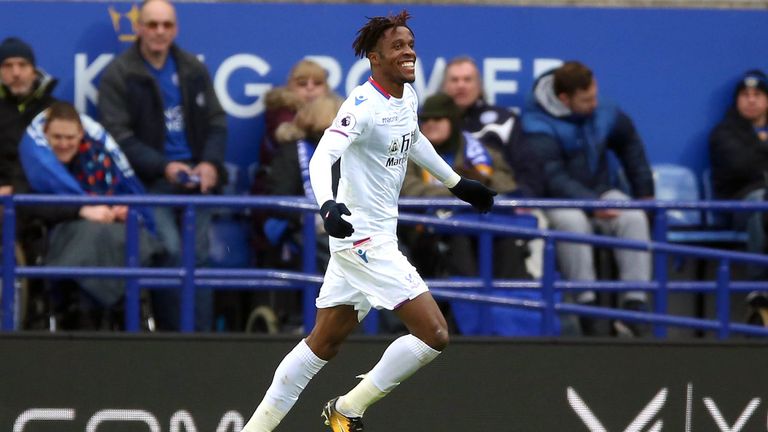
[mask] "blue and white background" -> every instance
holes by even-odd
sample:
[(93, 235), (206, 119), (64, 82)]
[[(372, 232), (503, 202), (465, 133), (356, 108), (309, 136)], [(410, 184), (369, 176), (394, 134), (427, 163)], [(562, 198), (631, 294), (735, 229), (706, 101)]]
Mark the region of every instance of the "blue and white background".
[[(700, 171), (707, 163), (707, 134), (728, 106), (737, 77), (748, 68), (768, 66), (768, 11), (729, 10), (482, 6), (267, 4), (221, 3), (176, 3), (180, 27), (179, 46), (200, 55), (209, 68), (219, 97), (229, 116), (230, 134), (227, 159), (244, 167), (256, 160), (263, 127), (263, 96), (271, 87), (283, 84), (291, 66), (302, 57), (315, 57), (329, 70), (331, 84), (341, 96), (368, 77), (367, 61), (354, 58), (351, 43), (366, 17), (400, 11), (405, 6), (411, 13), (419, 60), (415, 86), (423, 98), (439, 88), (444, 63), (457, 55), (470, 55), (480, 63), (489, 101), (509, 107), (521, 107), (535, 76), (560, 60), (579, 59), (595, 70), (603, 96), (616, 100), (633, 118), (647, 146), (651, 161), (680, 163)], [(19, 36), (34, 46), (39, 65), (61, 80), (55, 95), (94, 115), (99, 76), (111, 58), (130, 45), (132, 3), (7, 1), (0, 2), (0, 38)]]

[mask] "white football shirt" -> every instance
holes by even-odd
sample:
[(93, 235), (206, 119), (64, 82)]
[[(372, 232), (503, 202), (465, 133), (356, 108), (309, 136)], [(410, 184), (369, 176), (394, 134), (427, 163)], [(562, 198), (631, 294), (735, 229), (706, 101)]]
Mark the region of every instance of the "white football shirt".
[(330, 251), (336, 251), (351, 248), (355, 242), (370, 239), (370, 244), (375, 245), (397, 239), (396, 233), (398, 210), (398, 201), (409, 158), (420, 165), (448, 187), (454, 187), (461, 177), (437, 154), (432, 145), (419, 131), (417, 114), (418, 104), (417, 96), (411, 85), (405, 84), (403, 98), (397, 98), (387, 93), (372, 77), (367, 82), (353, 90), (341, 107), (333, 123), (325, 132), (310, 162), (310, 180), (319, 206), (333, 198), (331, 184), (331, 166), (341, 156), (341, 173), (336, 200), (349, 208), (351, 215), (343, 218), (352, 224), (355, 231), (352, 236), (344, 239), (330, 238)]

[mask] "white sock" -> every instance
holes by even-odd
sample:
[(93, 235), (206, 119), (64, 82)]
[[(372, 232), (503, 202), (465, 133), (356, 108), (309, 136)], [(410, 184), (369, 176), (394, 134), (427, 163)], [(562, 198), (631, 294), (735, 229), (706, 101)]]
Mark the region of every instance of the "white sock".
[(312, 378), (328, 362), (316, 356), (308, 346), (303, 339), (292, 351), (288, 353), (277, 368), (272, 383), (267, 391), (265, 397), (241, 432), (268, 432), (273, 430), (281, 421), (298, 399), (301, 393)]
[(380, 360), (355, 388), (345, 395), (339, 398), (336, 404), (337, 410), (348, 417), (361, 417), (368, 407), (385, 396), (398, 385), (422, 367), (436, 358), (441, 353), (433, 349), (416, 337), (409, 334), (396, 339), (385, 351)]

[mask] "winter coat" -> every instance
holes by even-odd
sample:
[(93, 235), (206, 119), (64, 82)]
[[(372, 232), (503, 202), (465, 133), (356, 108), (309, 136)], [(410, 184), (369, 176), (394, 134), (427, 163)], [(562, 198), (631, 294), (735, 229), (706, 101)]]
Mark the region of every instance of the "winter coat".
[(520, 194), (526, 197), (540, 197), (545, 195), (543, 172), (537, 156), (527, 144), (522, 133), (519, 116), (504, 108), (490, 105), (484, 99), (478, 99), (475, 103), (466, 109), (462, 116), (462, 128), (470, 133), (488, 148), (493, 148), (499, 151), (514, 174), (514, 178)]
[[(118, 143), (141, 180), (150, 190), (155, 182), (164, 178), (166, 166), (169, 162), (164, 152), (166, 132), (163, 101), (158, 84), (149, 71), (140, 53), (138, 42), (112, 61), (103, 74), (99, 87), (99, 107), (101, 122)], [(217, 168), (219, 185), (226, 183), (226, 172), (224, 165), (227, 135), (227, 125), (226, 116), (216, 95), (207, 69), (195, 56), (173, 45), (170, 54), (176, 61), (180, 86), (187, 141), (192, 155), (191, 163), (209, 162)]]
[[(517, 190), (517, 185), (512, 174), (512, 170), (506, 162), (502, 154), (497, 148), (485, 146), (491, 159), (493, 171), (490, 177), (485, 177), (465, 163), (465, 155), (466, 137), (460, 133), (460, 143), (456, 150), (453, 165), (454, 170), (466, 177), (484, 182), (487, 186), (501, 194), (509, 193)], [(433, 183), (425, 182), (423, 176), (424, 170), (415, 163), (409, 161), (402, 189), (402, 196), (437, 197), (453, 197), (452, 192), (441, 183)]]
[(749, 193), (757, 189), (766, 187), (767, 181), (765, 176), (768, 175), (768, 142), (760, 140), (751, 123), (740, 115), (734, 106), (728, 112), (723, 119), (713, 130), (710, 135), (709, 142), (710, 161), (712, 170), (712, 184), (715, 197), (722, 199), (741, 199)]
[(51, 94), (58, 81), (38, 68), (35, 87), (29, 96), (21, 100), (12, 95), (6, 86), (0, 84), (0, 186), (11, 185), (16, 182), (21, 170), (18, 154), (18, 146), (26, 128), (35, 116), (51, 105), (56, 100)]
[(553, 76), (550, 72), (537, 79), (532, 94), (527, 101), (522, 120), (524, 133), (529, 144), (542, 161), (549, 196), (557, 198), (580, 199), (599, 199), (606, 191), (620, 187), (617, 177), (617, 168), (614, 164), (620, 163), (629, 182), (630, 194), (636, 198), (654, 196), (652, 171), (646, 157), (643, 144), (630, 118), (612, 103), (603, 100), (590, 116), (576, 116), (556, 98), (553, 88)]

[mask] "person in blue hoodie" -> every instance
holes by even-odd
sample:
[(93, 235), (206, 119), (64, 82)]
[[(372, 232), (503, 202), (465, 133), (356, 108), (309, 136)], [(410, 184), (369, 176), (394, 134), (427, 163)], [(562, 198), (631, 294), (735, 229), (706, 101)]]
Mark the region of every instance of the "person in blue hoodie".
[[(77, 111), (69, 102), (56, 101), (33, 119), (23, 135), (18, 149), (21, 171), (13, 186), (15, 193), (26, 194), (111, 196), (116, 195), (140, 195), (145, 193), (144, 187), (134, 174), (132, 167), (113, 139), (98, 122)], [(46, 266), (78, 267), (84, 266), (105, 267), (119, 267), (125, 264), (126, 219), (128, 215), (128, 207), (123, 205), (76, 205), (51, 204), (39, 206), (22, 206), (19, 210), (19, 219), (23, 225), (39, 219), (47, 228), (47, 239), (43, 261)], [(76, 278), (76, 283), (87, 295), (80, 297), (81, 320), (72, 324), (77, 328), (98, 328), (108, 324), (103, 312), (118, 305), (124, 294), (124, 279)], [(139, 209), (141, 229), (139, 233), (139, 260), (141, 265), (148, 266), (156, 264), (164, 254), (162, 246), (154, 234), (154, 219), (149, 212)], [(71, 305), (63, 304), (61, 310), (71, 310)], [(63, 328), (69, 326), (62, 321)]]
[[(522, 120), (524, 133), (543, 164), (547, 191), (551, 198), (599, 200), (653, 199), (654, 194), (652, 171), (647, 160), (643, 143), (628, 115), (610, 101), (598, 100), (598, 84), (590, 68), (578, 62), (570, 61), (540, 77), (536, 82), (525, 108)], [(589, 211), (573, 208), (547, 210), (547, 215), (553, 229), (588, 234), (595, 232), (635, 240), (648, 241), (650, 237), (648, 219), (642, 210), (600, 209)], [(591, 281), (596, 279), (592, 248), (589, 244), (566, 243), (560, 242), (557, 249), (560, 272), (569, 280)], [(621, 279), (627, 281), (649, 281), (651, 276), (651, 259), (648, 253), (616, 248), (614, 252)], [(622, 296), (622, 307), (634, 310), (645, 310), (646, 293), (631, 291)], [(618, 335), (631, 335), (638, 332), (639, 328), (616, 322), (613, 327)], [(596, 302), (596, 293), (588, 291), (577, 295), (577, 301), (588, 304)], [(595, 332), (594, 321), (582, 319), (582, 330), (586, 335)], [(623, 189), (619, 182), (619, 164), (629, 183)]]

